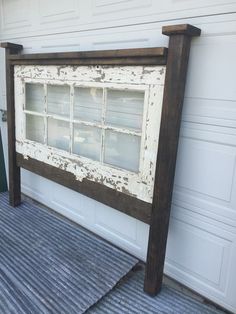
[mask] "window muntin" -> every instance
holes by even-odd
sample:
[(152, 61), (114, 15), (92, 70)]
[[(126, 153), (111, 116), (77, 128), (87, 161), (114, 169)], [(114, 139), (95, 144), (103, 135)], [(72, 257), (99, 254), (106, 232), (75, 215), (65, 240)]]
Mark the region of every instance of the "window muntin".
[[(88, 87), (84, 86), (40, 84), (25, 83), (25, 89), (31, 97), (25, 97), (25, 116), (29, 115), (33, 116), (37, 113), (37, 118), (35, 122), (40, 120), (40, 125), (33, 133), (28, 131), (29, 127), (29, 119), (26, 119), (26, 139), (47, 145), (61, 150), (106, 164), (133, 172), (138, 173), (140, 169), (140, 148), (141, 144), (143, 116), (145, 92), (138, 90)], [(31, 108), (45, 108), (37, 111), (36, 111)], [(46, 94), (42, 97), (41, 90)], [(27, 104), (29, 98), (30, 100), (30, 106)], [(40, 105), (40, 100), (44, 103)]]
[[(61, 169), (74, 175), (76, 180), (80, 181), (87, 180), (99, 183), (123, 193), (131, 195), (141, 200), (151, 203), (153, 195), (153, 187), (161, 117), (165, 75), (165, 66), (67, 66), (63, 67), (54, 65), (47, 66), (43, 65), (15, 65), (14, 70), (15, 106), (16, 128), (16, 151), (27, 159), (31, 158)], [(143, 120), (141, 130), (130, 127), (117, 127), (105, 121), (105, 114), (107, 110), (104, 105), (110, 90), (122, 90), (139, 92), (144, 95)], [(106, 163), (102, 158), (107, 160), (110, 155), (106, 155), (104, 134), (107, 130), (137, 136), (141, 140), (140, 149), (139, 172), (134, 172)], [(96, 88), (102, 90), (103, 100), (101, 121), (86, 121), (73, 117), (74, 90), (76, 88)], [(73, 150), (73, 128), (75, 124), (96, 127), (101, 130), (103, 142), (102, 146), (104, 151), (100, 156), (100, 161), (78, 155)], [(47, 113), (47, 85), (69, 86), (70, 92), (70, 117)], [(66, 121), (70, 126), (70, 138), (69, 151), (56, 148), (47, 145), (47, 128), (48, 118)], [(27, 84), (42, 84), (44, 92), (44, 113), (27, 110), (25, 103), (26, 99), (25, 86)], [(44, 142), (40, 143), (26, 138), (26, 114), (42, 117), (44, 122)], [(88, 154), (88, 145), (84, 153)]]

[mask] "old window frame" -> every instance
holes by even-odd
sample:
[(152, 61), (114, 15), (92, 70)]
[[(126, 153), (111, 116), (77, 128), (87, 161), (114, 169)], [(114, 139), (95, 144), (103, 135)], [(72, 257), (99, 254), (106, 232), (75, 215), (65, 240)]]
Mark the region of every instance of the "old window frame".
[[(168, 51), (164, 48), (152, 48), (83, 52), (39, 54), (18, 54), (23, 48), (22, 44), (2, 43), (1, 47), (6, 48), (6, 77), (8, 122), (9, 182), (9, 198), (11, 206), (17, 206), (21, 201), (20, 168), (24, 168), (86, 195), (136, 218), (150, 224), (144, 291), (151, 295), (156, 295), (161, 289), (171, 204), (180, 125), (189, 56), (192, 36), (200, 36), (201, 30), (188, 24), (164, 26), (161, 33), (170, 37)], [(137, 65), (166, 65), (166, 73), (163, 100), (159, 141), (152, 203), (151, 204), (86, 179), (81, 183), (76, 181), (73, 175), (60, 169), (38, 161), (32, 158), (24, 159), (23, 155), (16, 152), (15, 123), (14, 80), (14, 66), (19, 64), (64, 65), (105, 65), (109, 66), (120, 65), (126, 66)]]
[[(49, 124), (45, 121), (50, 118), (67, 122), (70, 124), (70, 134), (72, 134), (74, 124), (96, 127), (100, 129), (104, 133), (105, 130), (110, 130), (115, 132), (139, 137), (141, 139), (139, 168), (137, 172), (142, 172), (143, 167), (143, 154), (145, 143), (145, 134), (142, 130), (138, 131), (123, 127), (123, 128), (110, 125), (104, 121), (107, 109), (107, 99), (106, 95), (108, 90), (123, 91), (127, 91), (144, 92), (144, 103), (142, 125), (141, 129), (145, 129), (147, 114), (149, 91), (148, 85), (144, 85), (114, 84), (93, 83), (89, 82), (85, 83), (74, 83), (73, 81), (65, 83), (57, 80), (55, 84), (53, 80), (48, 80), (46, 84), (44, 80), (26, 78), (22, 80), (23, 86), (22, 85), (24, 99), (22, 103), (24, 104), (23, 113), (26, 114), (37, 116), (44, 118), (45, 126)], [(70, 95), (70, 115), (68, 118), (56, 114), (48, 113), (47, 110), (47, 101), (44, 102), (45, 108), (43, 113), (26, 109), (26, 100), (25, 85), (28, 83), (37, 85), (38, 84), (42, 85), (44, 90), (44, 97), (47, 98), (47, 85), (60, 86), (68, 86)], [(74, 90), (76, 87), (81, 88), (97, 88), (103, 90), (102, 118), (101, 123), (97, 122), (92, 122), (81, 119), (77, 119), (73, 117), (74, 105)], [(101, 146), (101, 161), (97, 164), (102, 165), (104, 162), (107, 166), (129, 171), (127, 169), (107, 164), (103, 161), (104, 157), (104, 145)], [(22, 138), (27, 142), (36, 142), (26, 138), (26, 125), (25, 116), (24, 114), (23, 122), (24, 126), (22, 129)], [(75, 157), (78, 155), (73, 152), (73, 137), (71, 135), (69, 145), (69, 153)], [(50, 146), (48, 143), (47, 126), (44, 131), (44, 144)], [(78, 159), (84, 160), (81, 155)], [(105, 137), (102, 133), (103, 141), (104, 142)], [(97, 163), (94, 159), (93, 162)], [(89, 159), (89, 158), (83, 157)]]
[[(17, 151), (26, 158), (38, 155), (37, 160), (46, 162), (53, 166), (57, 166), (74, 174), (77, 181), (82, 181), (88, 177), (93, 181), (103, 184), (110, 188), (151, 204), (152, 201), (159, 130), (155, 125), (160, 125), (164, 83), (165, 73), (165, 67), (161, 66), (149, 67), (151, 66), (141, 66), (131, 67), (113, 66), (112, 68), (119, 78), (119, 81), (111, 82), (110, 67), (108, 68), (101, 66), (91, 71), (100, 73), (102, 80), (98, 82), (99, 78), (97, 74), (93, 74), (96, 78), (97, 82), (90, 81), (90, 76), (91, 68), (85, 66), (76, 68), (76, 73), (80, 73), (80, 81), (70, 78), (74, 76), (73, 68), (69, 66), (63, 68), (63, 75), (58, 74), (60, 67), (52, 66), (47, 68), (47, 76), (44, 75), (44, 66), (21, 66), (15, 66), (15, 92), (16, 114), (17, 123), (16, 126), (16, 143)], [(131, 131), (111, 126), (106, 128), (116, 131), (124, 132), (126, 134), (131, 133), (134, 135), (139, 134), (141, 140), (140, 144), (139, 167), (139, 171), (135, 172), (117, 167), (81, 156), (76, 155), (71, 152), (61, 151), (53, 147), (44, 149), (46, 144), (35, 143), (27, 139), (24, 133), (25, 127), (25, 117), (24, 112), (44, 117), (55, 117), (63, 121), (68, 121), (72, 123), (79, 120), (71, 120), (51, 114), (43, 114), (32, 112), (25, 110), (25, 83), (36, 83), (44, 85), (44, 93), (46, 96), (46, 85), (56, 85), (76, 87), (93, 87), (117, 90), (145, 92), (144, 101), (142, 129), (140, 132)], [(70, 115), (72, 110), (72, 102), (73, 98), (70, 94)], [(85, 126), (92, 124), (84, 121)], [(52, 77), (54, 73), (57, 73), (56, 77)], [(69, 159), (71, 164), (67, 165)], [(46, 156), (43, 158), (43, 151)], [(20, 120), (22, 124), (18, 126)]]

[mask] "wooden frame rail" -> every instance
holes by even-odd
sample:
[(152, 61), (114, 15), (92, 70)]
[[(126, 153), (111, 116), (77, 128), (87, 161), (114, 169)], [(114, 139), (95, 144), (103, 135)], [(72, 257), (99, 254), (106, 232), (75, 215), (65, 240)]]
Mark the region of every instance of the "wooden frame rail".
[[(20, 45), (9, 43), (0, 44), (6, 51), (6, 76), (7, 96), (9, 165), (9, 197), (11, 206), (16, 206), (21, 202), (20, 171), (21, 167), (33, 172), (117, 209), (150, 225), (146, 270), (144, 289), (149, 295), (156, 295), (161, 289), (169, 221), (174, 177), (181, 116), (191, 40), (192, 36), (199, 36), (201, 32), (199, 28), (186, 24), (163, 27), (163, 34), (169, 36), (169, 48), (151, 48), (79, 52), (54, 53), (20, 54), (23, 47)], [(85, 179), (81, 182), (75, 180), (73, 174), (31, 158), (26, 159), (20, 154), (16, 152), (15, 139), (14, 80), (14, 65), (23, 65), (122, 65), (126, 66), (133, 65), (166, 65), (166, 72), (159, 142), (152, 204), (148, 203), (95, 182)]]

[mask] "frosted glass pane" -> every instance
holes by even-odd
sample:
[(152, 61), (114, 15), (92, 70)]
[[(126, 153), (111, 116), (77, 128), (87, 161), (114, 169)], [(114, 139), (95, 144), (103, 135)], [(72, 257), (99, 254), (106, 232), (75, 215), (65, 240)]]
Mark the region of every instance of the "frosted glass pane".
[(100, 160), (101, 140), (101, 129), (94, 127), (87, 126), (79, 124), (75, 124), (74, 127), (74, 138), (73, 153), (95, 160)]
[(26, 114), (26, 139), (41, 143), (44, 143), (44, 134), (45, 128), (44, 123), (44, 119), (41, 117), (28, 114)]
[(47, 89), (48, 113), (51, 114), (56, 114), (62, 116), (64, 116), (68, 118), (70, 114), (70, 88), (69, 86), (49, 85), (48, 84)]
[(140, 144), (141, 138), (137, 136), (134, 136), (126, 134), (110, 131), (107, 130), (105, 133), (105, 151), (104, 162), (121, 168), (136, 172), (138, 172), (139, 168)]
[(74, 92), (74, 118), (77, 119), (93, 122), (96, 121), (101, 121), (102, 106), (103, 96), (103, 90), (100, 88), (83, 88), (75, 87)]
[(107, 90), (107, 104), (106, 123), (115, 126), (128, 128), (133, 129), (141, 130), (143, 117), (144, 96), (144, 92), (135, 91), (119, 90)]
[(50, 118), (48, 118), (48, 145), (56, 148), (68, 151), (69, 150), (70, 134), (70, 126), (68, 122)]
[(36, 84), (26, 83), (25, 86), (26, 103), (25, 106), (26, 110), (34, 111), (37, 112), (42, 113), (44, 110), (45, 105), (44, 102), (44, 88), (42, 84)]

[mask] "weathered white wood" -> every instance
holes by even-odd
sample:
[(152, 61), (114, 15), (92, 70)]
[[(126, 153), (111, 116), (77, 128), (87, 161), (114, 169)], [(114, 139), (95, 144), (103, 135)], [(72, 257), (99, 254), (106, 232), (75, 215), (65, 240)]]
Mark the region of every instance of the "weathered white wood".
[[(76, 180), (82, 181), (85, 178), (95, 182), (101, 183), (109, 187), (151, 203), (152, 199), (154, 178), (159, 134), (163, 93), (163, 85), (165, 74), (165, 67), (161, 66), (145, 67), (140, 66), (132, 67), (124, 67), (92, 66), (86, 67), (82, 66), (15, 66), (15, 91), (16, 113), (16, 150), (26, 158), (30, 157), (67, 171), (75, 175)], [(74, 86), (90, 86), (104, 88), (113, 88), (121, 90), (135, 90), (144, 92), (144, 108), (142, 132), (138, 132), (122, 128), (107, 126), (103, 123), (94, 123), (82, 121), (83, 124), (97, 126), (104, 130), (109, 129), (123, 133), (141, 137), (141, 147), (139, 172), (136, 173), (108, 165), (80, 156), (65, 151), (50, 147), (45, 144), (40, 144), (26, 139), (25, 134), (25, 113), (34, 113), (25, 110), (25, 83), (33, 83), (66, 85), (70, 86), (73, 91)], [(45, 117), (56, 117), (54, 114), (38, 113), (33, 114)], [(61, 120), (66, 120), (72, 122), (72, 113), (69, 118), (57, 117)], [(103, 116), (105, 113), (106, 107), (104, 109)]]
[[(164, 84), (165, 72), (165, 66), (43, 66), (35, 65), (31, 66), (21, 65), (17, 65), (15, 68), (15, 77), (26, 78), (30, 78), (46, 80), (58, 80), (62, 82), (66, 82), (69, 81), (82, 83), (85, 82), (96, 83), (100, 82), (102, 83), (135, 84), (143, 84), (147, 85), (154, 84)], [(91, 84), (88, 86), (92, 86)]]

